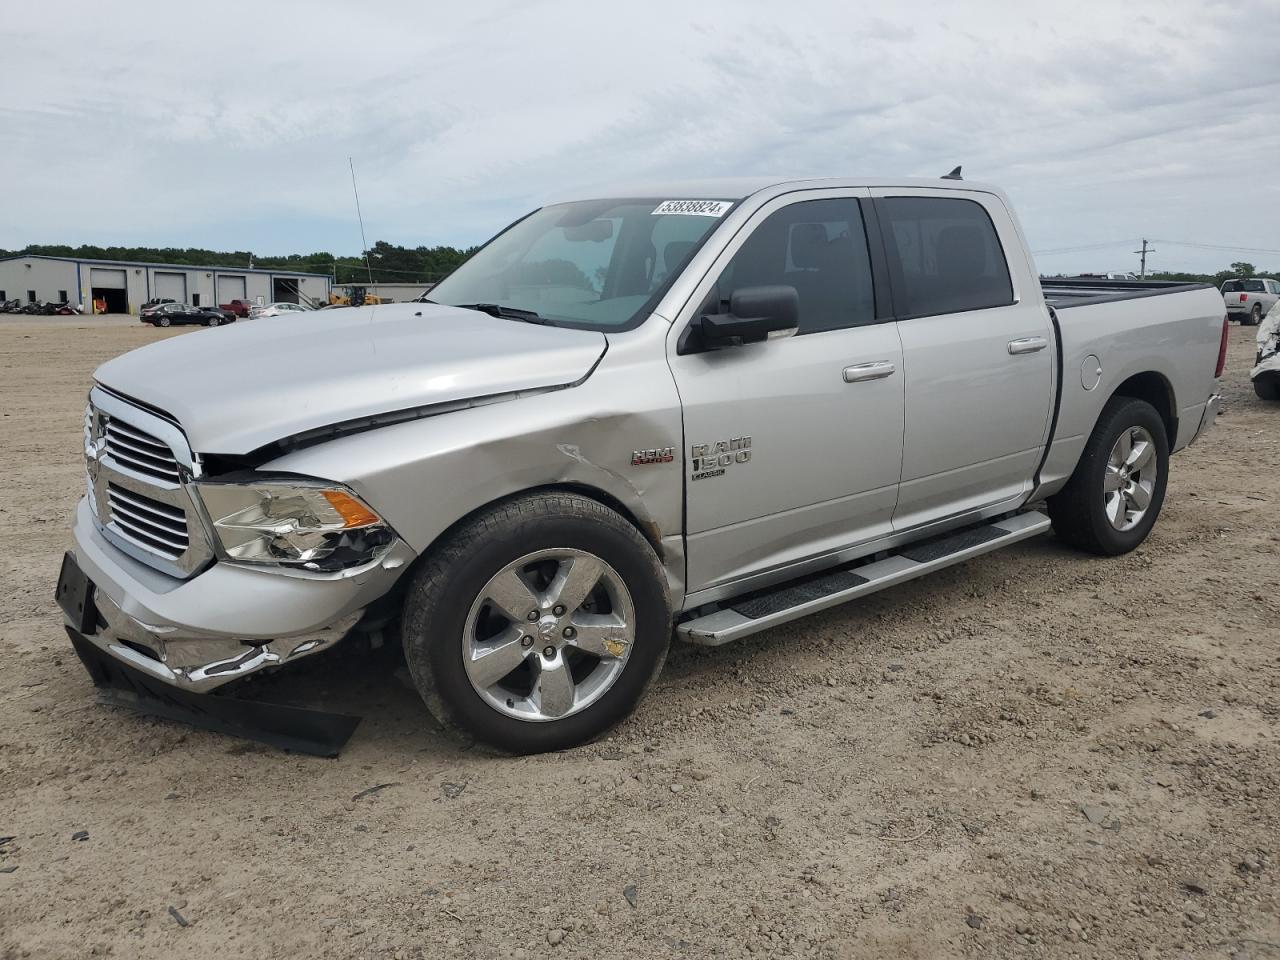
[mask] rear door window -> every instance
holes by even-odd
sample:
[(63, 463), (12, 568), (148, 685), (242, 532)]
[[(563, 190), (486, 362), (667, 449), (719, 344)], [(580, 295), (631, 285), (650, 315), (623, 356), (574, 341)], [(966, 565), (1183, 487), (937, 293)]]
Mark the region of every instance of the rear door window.
[(1005, 255), (990, 217), (979, 203), (963, 198), (891, 197), (876, 200), (894, 283), (895, 306), (899, 317), (925, 316), (1005, 306), (1014, 303), (1012, 284)]

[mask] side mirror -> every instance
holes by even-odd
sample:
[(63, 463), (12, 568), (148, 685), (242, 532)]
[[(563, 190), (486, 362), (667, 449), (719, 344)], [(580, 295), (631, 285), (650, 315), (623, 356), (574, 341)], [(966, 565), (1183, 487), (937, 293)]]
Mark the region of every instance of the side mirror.
[(771, 334), (796, 330), (798, 326), (799, 300), (797, 291), (793, 286), (776, 285), (740, 288), (731, 295), (729, 314), (703, 315), (696, 325), (702, 346), (708, 350), (767, 340)]

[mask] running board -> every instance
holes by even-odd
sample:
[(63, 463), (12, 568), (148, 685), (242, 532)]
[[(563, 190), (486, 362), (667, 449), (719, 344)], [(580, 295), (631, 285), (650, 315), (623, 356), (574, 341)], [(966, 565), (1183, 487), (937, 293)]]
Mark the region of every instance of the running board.
[(934, 539), (905, 545), (898, 553), (861, 566), (843, 567), (806, 579), (722, 602), (716, 611), (676, 625), (677, 638), (699, 645), (717, 646), (875, 592), (1046, 532), (1050, 527), (1050, 519), (1040, 512), (1026, 512), (984, 525), (972, 527)]

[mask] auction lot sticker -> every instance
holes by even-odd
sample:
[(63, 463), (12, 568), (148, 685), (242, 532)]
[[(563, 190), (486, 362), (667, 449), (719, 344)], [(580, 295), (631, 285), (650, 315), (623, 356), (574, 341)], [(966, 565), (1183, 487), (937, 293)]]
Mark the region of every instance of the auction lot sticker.
[(712, 200), (668, 200), (661, 203), (652, 211), (652, 215), (692, 215), (697, 216), (720, 217), (732, 206), (732, 201)]

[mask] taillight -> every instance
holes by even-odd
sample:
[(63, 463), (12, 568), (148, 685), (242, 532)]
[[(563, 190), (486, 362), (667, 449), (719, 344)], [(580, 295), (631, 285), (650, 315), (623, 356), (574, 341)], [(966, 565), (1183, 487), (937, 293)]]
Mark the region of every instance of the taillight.
[(1228, 346), (1229, 329), (1228, 318), (1224, 316), (1218, 357), (1214, 377), (1217, 378), (1221, 377), (1224, 372)]
[(1247, 301), (1248, 297), (1248, 293), (1240, 293), (1239, 296), (1239, 302), (1243, 303)]

